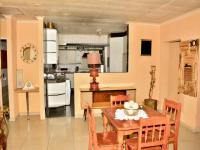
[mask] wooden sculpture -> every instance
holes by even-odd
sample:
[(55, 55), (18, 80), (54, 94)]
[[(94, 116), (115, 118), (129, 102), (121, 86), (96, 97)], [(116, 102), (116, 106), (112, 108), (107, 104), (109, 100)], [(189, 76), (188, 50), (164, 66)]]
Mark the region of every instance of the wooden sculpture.
[(155, 86), (155, 80), (156, 82), (155, 76), (156, 66), (153, 65), (152, 64), (150, 73), (151, 77), (150, 85), (149, 94), (149, 98), (144, 100), (144, 104), (154, 109), (155, 110), (157, 110), (157, 100), (153, 99), (152, 98), (153, 94), (153, 90)]
[(153, 66), (152, 64), (150, 74), (151, 75), (151, 79), (149, 93), (149, 99), (152, 99), (153, 91), (154, 86), (155, 88), (155, 76), (156, 66)]

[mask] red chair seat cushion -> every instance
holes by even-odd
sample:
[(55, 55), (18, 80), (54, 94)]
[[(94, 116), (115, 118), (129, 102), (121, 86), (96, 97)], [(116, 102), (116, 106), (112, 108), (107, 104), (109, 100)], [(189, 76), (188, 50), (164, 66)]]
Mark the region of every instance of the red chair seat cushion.
[[(128, 149), (135, 150), (137, 150), (138, 139), (136, 138), (130, 138), (132, 139), (127, 139), (126, 142), (127, 146), (128, 144)], [(162, 147), (160, 146), (154, 146), (152, 147), (147, 147), (141, 149), (143, 150), (162, 150)]]
[(106, 146), (113, 145), (111, 146), (116, 145), (118, 144), (117, 140), (117, 136), (116, 132), (105, 132), (101, 133), (97, 133), (97, 137), (98, 145), (101, 146), (105, 146), (108, 145)]

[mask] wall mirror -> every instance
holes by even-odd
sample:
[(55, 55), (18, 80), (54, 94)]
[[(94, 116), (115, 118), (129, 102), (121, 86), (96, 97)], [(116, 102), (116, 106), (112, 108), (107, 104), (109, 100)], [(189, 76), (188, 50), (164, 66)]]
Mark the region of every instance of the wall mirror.
[(29, 63), (31, 63), (35, 61), (37, 57), (37, 51), (34, 45), (30, 43), (25, 44), (21, 49), (20, 52), (21, 58), (24, 62)]

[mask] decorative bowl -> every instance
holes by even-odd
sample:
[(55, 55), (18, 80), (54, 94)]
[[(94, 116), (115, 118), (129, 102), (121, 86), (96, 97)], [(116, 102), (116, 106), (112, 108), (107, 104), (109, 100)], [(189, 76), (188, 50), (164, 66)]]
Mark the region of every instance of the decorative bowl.
[(128, 108), (130, 109), (125, 108), (124, 111), (126, 115), (130, 116), (134, 116), (138, 114), (139, 109), (132, 109)]

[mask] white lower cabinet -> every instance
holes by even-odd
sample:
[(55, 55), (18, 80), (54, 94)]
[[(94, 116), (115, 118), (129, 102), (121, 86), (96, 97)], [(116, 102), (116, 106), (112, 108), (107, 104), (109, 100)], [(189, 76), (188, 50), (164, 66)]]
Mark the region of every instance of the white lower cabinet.
[(47, 84), (47, 108), (58, 107), (68, 105), (70, 105), (70, 97), (71, 91), (70, 84), (70, 80), (66, 80), (65, 82), (57, 83), (56, 82), (50, 83), (52, 82), (48, 83)]
[(66, 105), (66, 95), (64, 94), (60, 95), (54, 95), (48, 96), (48, 106), (51, 107), (59, 107), (65, 105)]
[(66, 82), (62, 82), (60, 83), (48, 83), (47, 87), (48, 89), (48, 95), (49, 95), (56, 94), (54, 95), (59, 94), (66, 93)]

